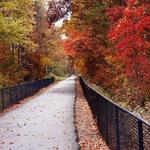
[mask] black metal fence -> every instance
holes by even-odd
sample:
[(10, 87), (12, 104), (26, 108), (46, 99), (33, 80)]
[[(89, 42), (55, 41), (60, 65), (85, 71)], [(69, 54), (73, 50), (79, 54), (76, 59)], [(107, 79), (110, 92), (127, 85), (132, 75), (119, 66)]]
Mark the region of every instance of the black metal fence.
[(54, 78), (53, 77), (51, 78), (39, 80), (32, 82), (21, 84), (9, 87), (7, 87), (0, 89), (0, 111), (2, 111), (9, 106), (13, 104), (17, 103), (21, 100), (32, 95), (38, 91), (40, 89), (47, 86), (52, 83), (54, 82)]
[(106, 142), (110, 149), (115, 150), (150, 150), (150, 124), (147, 122), (136, 116), (130, 112), (120, 107), (109, 100), (104, 96), (103, 96), (92, 88), (81, 78), (80, 79), (80, 83), (83, 89), (84, 94), (87, 100), (92, 111), (93, 115), (96, 120), (100, 133), (102, 137)]

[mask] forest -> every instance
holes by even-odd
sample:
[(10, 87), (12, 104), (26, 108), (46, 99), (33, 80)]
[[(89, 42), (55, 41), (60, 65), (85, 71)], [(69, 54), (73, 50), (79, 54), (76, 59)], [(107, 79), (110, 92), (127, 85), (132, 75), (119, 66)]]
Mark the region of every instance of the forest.
[[(0, 2), (0, 86), (2, 87), (40, 79), (53, 75), (65, 77), (72, 73), (83, 76), (92, 86), (107, 96), (120, 105), (128, 109), (141, 115), (146, 119), (150, 119), (150, 49), (150, 5), (149, 0), (57, 0), (51, 0), (47, 1), (41, 0), (4, 0)], [(60, 21), (63, 21), (58, 29), (55, 24)]]
[(72, 57), (74, 64), (75, 70), (87, 79), (91, 83), (101, 92), (105, 94), (122, 106), (134, 112), (136, 112), (149, 118), (150, 114), (149, 108), (150, 106), (150, 9), (150, 5), (149, 1), (143, 0), (104, 0), (106, 1), (101, 0), (97, 1), (98, 0), (73, 0), (72, 5), (71, 20), (65, 22), (64, 26), (66, 34), (70, 37), (64, 42), (64, 49), (67, 54)]
[(67, 62), (67, 58), (64, 54), (61, 44), (60, 31), (56, 28), (48, 23), (46, 14), (47, 8), (46, 1), (40, 0), (35, 1), (29, 0), (5, 0), (0, 2), (0, 86), (7, 86), (40, 79), (50, 75), (49, 73), (54, 74), (60, 76), (65, 76), (68, 70), (66, 68)]

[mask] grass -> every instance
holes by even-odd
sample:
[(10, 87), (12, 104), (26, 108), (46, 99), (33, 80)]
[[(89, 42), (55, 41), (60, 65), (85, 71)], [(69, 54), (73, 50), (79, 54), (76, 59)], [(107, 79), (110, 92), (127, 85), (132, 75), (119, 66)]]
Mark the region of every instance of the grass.
[(53, 73), (49, 73), (46, 77), (45, 75), (45, 78), (54, 77), (56, 82), (61, 81), (67, 78), (65, 77), (58, 76)]

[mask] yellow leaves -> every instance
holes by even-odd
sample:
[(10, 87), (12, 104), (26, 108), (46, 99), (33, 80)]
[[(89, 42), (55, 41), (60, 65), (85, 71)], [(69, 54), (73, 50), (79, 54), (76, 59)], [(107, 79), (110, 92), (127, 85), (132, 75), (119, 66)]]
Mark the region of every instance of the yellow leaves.
[(107, 56), (106, 57), (106, 61), (110, 63), (114, 63), (115, 61), (115, 60), (114, 56), (110, 55), (109, 55)]
[(44, 57), (46, 56), (40, 58), (40, 65), (43, 66), (47, 66), (51, 65), (51, 61), (49, 57)]
[(34, 14), (31, 12), (35, 12), (33, 10), (32, 0), (17, 0), (13, 2), (8, 2), (4, 1), (0, 3), (0, 41), (4, 41), (8, 43), (25, 44), (25, 45), (30, 41), (29, 38), (28, 39), (30, 33), (32, 32), (33, 28), (34, 18), (33, 20)]
[(78, 70), (77, 71), (81, 73), (82, 74), (86, 74), (87, 73), (86, 60), (85, 58), (79, 58), (75, 60), (75, 63), (74, 68)]
[[(10, 10), (15, 9), (16, 6), (15, 5), (13, 2), (0, 2), (0, 8), (2, 8), (3, 8), (4, 12), (6, 10)], [(2, 9), (0, 9), (0, 10), (1, 10)]]
[(82, 67), (85, 65), (85, 58), (80, 58), (76, 60), (77, 66)]

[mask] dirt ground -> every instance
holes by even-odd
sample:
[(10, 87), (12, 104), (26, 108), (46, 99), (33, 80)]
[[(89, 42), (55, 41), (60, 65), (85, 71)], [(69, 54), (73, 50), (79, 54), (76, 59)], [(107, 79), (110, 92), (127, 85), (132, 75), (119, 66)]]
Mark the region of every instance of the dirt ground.
[(102, 139), (99, 133), (98, 128), (93, 118), (92, 113), (85, 98), (84, 97), (83, 92), (78, 80), (76, 80), (76, 89), (77, 95), (75, 105), (75, 118), (79, 141), (80, 146), (81, 150), (109, 150), (108, 146), (106, 144)]

